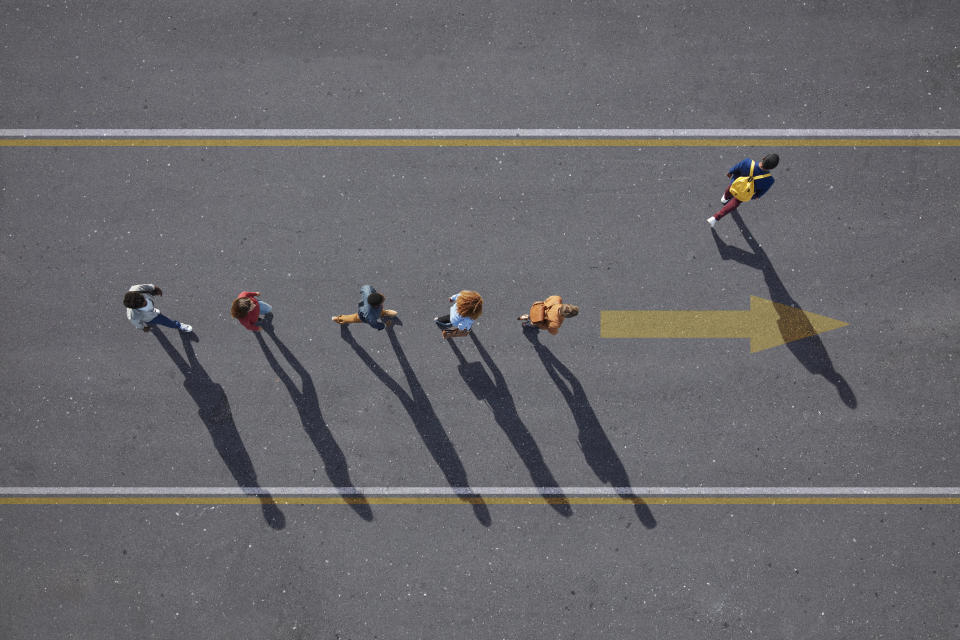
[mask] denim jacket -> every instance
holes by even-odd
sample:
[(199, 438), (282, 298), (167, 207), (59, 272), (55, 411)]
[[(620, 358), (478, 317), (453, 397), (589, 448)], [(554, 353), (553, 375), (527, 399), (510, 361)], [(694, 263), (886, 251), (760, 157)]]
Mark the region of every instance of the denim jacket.
[(386, 327), (380, 319), (383, 308), (383, 305), (372, 306), (367, 301), (369, 296), (377, 291), (370, 285), (363, 285), (361, 288), (361, 300), (358, 304), (358, 314), (361, 319), (375, 329), (382, 330)]

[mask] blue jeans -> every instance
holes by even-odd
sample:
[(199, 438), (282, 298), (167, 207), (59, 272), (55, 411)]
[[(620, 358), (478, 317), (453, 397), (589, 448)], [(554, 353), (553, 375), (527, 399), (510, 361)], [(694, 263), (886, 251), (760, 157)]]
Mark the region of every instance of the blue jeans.
[(259, 315), (264, 316), (272, 312), (272, 306), (261, 300), (259, 300)]
[(176, 329), (180, 329), (180, 323), (171, 319), (160, 313), (152, 320), (146, 323), (148, 325), (157, 325)]

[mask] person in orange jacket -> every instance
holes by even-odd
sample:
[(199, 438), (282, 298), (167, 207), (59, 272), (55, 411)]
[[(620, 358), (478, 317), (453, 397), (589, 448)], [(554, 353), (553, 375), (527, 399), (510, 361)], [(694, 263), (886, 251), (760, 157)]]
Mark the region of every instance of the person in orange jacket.
[(523, 323), (524, 328), (534, 328), (540, 330), (547, 330), (551, 335), (556, 335), (565, 318), (575, 317), (579, 312), (579, 307), (575, 305), (565, 304), (560, 295), (551, 295), (543, 301), (534, 302), (527, 314), (521, 315), (517, 319)]

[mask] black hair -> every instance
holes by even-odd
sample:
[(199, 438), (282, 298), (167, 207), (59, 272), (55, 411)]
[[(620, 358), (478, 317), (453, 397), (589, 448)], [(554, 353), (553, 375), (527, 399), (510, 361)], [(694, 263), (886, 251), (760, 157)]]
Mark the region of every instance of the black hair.
[(765, 170), (771, 170), (778, 166), (779, 161), (779, 157), (777, 153), (772, 153), (765, 156), (764, 157), (761, 162), (762, 168)]
[(138, 309), (146, 305), (146, 300), (142, 293), (133, 291), (129, 291), (124, 294), (123, 301), (124, 306), (131, 309)]
[(377, 306), (383, 303), (384, 299), (385, 299), (383, 295), (377, 292), (375, 292), (370, 294), (367, 298), (367, 303), (373, 306)]

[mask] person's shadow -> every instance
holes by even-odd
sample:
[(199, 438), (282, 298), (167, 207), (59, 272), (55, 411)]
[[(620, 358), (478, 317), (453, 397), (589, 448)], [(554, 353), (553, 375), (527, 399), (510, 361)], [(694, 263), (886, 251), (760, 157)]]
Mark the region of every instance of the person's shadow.
[(151, 332), (184, 376), (184, 387), (198, 407), (198, 413), (209, 433), (216, 449), (243, 492), (257, 498), (260, 502), (264, 517), (269, 526), (277, 530), (285, 528), (285, 517), (268, 492), (260, 487), (253, 464), (236, 427), (228, 399), (222, 386), (213, 381), (199, 362), (191, 342), (198, 339), (195, 334), (180, 333), (187, 358), (182, 357), (158, 327), (154, 327)]
[[(349, 468), (345, 455), (333, 436), (321, 412), (317, 392), (310, 375), (294, 355), (278, 337), (271, 321), (266, 319), (262, 324), (263, 331), (254, 334), (269, 364), (288, 391), (299, 414), (304, 430), (323, 460), (325, 471), (333, 486), (341, 492), (341, 499), (353, 509), (359, 516), (368, 521), (373, 520), (373, 514), (367, 500), (360, 491), (353, 486), (349, 474)], [(275, 357), (262, 336), (266, 332), (300, 378), (301, 384), (299, 388)]]
[(457, 497), (471, 504), (477, 520), (484, 526), (491, 526), (491, 516), (483, 499), (470, 488), (465, 468), (407, 358), (392, 326), (386, 329), (390, 341), (410, 389), (409, 393), (381, 367), (353, 337), (347, 325), (340, 325), (341, 337), (379, 380), (397, 397), (410, 417), (419, 435), (449, 484), (456, 491)]
[[(535, 485), (539, 489), (544, 500), (563, 516), (570, 517), (573, 512), (569, 502), (550, 471), (534, 438), (519, 416), (516, 406), (501, 372), (475, 334), (471, 332), (470, 336), (481, 357), (483, 362), (468, 362), (456, 343), (456, 338), (447, 341), (459, 361), (458, 370), (469, 388), (478, 399), (486, 401), (490, 407), (496, 421), (508, 438), (527, 468)], [(484, 362), (494, 376), (492, 380), (484, 368)]]
[[(799, 335), (807, 335), (808, 337), (787, 342), (786, 346), (807, 370), (812, 374), (822, 376), (835, 387), (842, 401), (852, 409), (857, 407), (857, 399), (852, 389), (841, 374), (837, 372), (821, 339), (816, 333), (804, 314), (793, 313), (788, 316), (781, 314), (777, 325), (785, 340), (791, 339)], [(733, 260), (739, 263), (761, 271), (769, 291), (771, 301), (801, 310), (804, 309), (792, 298), (759, 242), (755, 239), (738, 212), (734, 211), (731, 215), (753, 253), (729, 245), (722, 240), (715, 230), (711, 230), (721, 258), (725, 260)]]
[(651, 511), (644, 501), (629, 490), (631, 483), (625, 468), (599, 421), (579, 381), (567, 367), (544, 345), (539, 340), (539, 331), (533, 328), (524, 328), (524, 335), (530, 341), (548, 373), (567, 403), (576, 422), (578, 430), (578, 442), (587, 463), (601, 481), (609, 484), (616, 490), (619, 497), (634, 504), (634, 509), (639, 520), (648, 529), (656, 527), (656, 521)]

